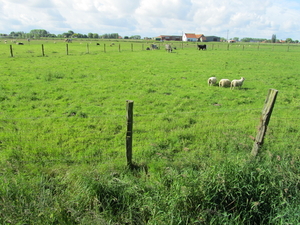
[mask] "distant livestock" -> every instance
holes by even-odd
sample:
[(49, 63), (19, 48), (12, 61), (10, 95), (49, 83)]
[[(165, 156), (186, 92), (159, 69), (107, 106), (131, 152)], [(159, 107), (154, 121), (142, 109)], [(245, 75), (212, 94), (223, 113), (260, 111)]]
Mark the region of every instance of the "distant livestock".
[(217, 82), (217, 78), (215, 77), (210, 77), (208, 80), (208, 85), (211, 86), (215, 85)]
[(96, 45), (100, 45), (100, 43), (96, 43)]
[(65, 39), (65, 42), (70, 43), (72, 43), (72, 39)]
[(19, 42), (15, 44), (19, 45), (23, 45), (25, 44), (21, 42)]
[(232, 80), (230, 87), (232, 89), (234, 89), (236, 87), (241, 87), (242, 86), (245, 79), (244, 77), (240, 77), (242, 78), (238, 80)]
[(206, 45), (197, 45), (198, 50), (206, 50)]
[(172, 48), (170, 44), (166, 44), (165, 46), (165, 50), (170, 53), (172, 52)]
[(153, 44), (151, 44), (151, 49), (153, 49), (151, 50), (158, 49), (157, 45)]
[(231, 83), (232, 82), (228, 79), (221, 79), (219, 83), (219, 87), (230, 87)]

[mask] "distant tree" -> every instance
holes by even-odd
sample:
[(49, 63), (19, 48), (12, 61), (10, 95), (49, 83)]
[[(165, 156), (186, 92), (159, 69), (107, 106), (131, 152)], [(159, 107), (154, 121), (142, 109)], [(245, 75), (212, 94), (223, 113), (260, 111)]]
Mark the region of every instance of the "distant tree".
[(104, 34), (100, 36), (100, 38), (107, 39), (118, 39), (119, 38), (119, 34), (117, 33), (112, 33), (110, 34)]
[(295, 43), (299, 43), (299, 40), (295, 40)]
[(68, 31), (68, 32), (70, 35), (71, 36), (75, 33), (71, 30)]
[(293, 43), (293, 42), (292, 38), (287, 38), (286, 41), (286, 43)]
[(129, 39), (129, 37), (128, 36), (124, 36), (124, 39)]
[(273, 34), (271, 40), (272, 43), (276, 43), (276, 36), (277, 35)]
[(131, 39), (141, 39), (141, 36), (139, 35), (134, 35), (129, 38)]
[(99, 38), (99, 35), (96, 33), (94, 33), (93, 36), (93, 38)]
[(37, 37), (35, 38), (42, 37), (48, 37), (50, 33), (47, 31), (43, 29), (34, 29), (30, 31), (30, 35), (33, 37)]
[(93, 33), (88, 33), (88, 38), (93, 38)]
[(239, 41), (239, 37), (234, 37), (233, 40), (238, 42)]

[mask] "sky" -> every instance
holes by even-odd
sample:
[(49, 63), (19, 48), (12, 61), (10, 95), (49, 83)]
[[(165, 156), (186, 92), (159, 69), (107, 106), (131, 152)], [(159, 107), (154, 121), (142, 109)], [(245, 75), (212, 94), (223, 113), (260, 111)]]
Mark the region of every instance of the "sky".
[(239, 37), (240, 39), (246, 37), (271, 39), (274, 33), (278, 39), (292, 38), (294, 40), (300, 40), (300, 0), (0, 0), (0, 33), (8, 34), (13, 31), (17, 32), (21, 31), (28, 33), (33, 29), (44, 29), (53, 34), (60, 34), (65, 33), (71, 30), (76, 33), (86, 34), (91, 33), (96, 33), (100, 35), (108, 33), (118, 33), (122, 36), (128, 36), (139, 35), (142, 37), (155, 37), (161, 35), (182, 35), (182, 33), (188, 33), (203, 34), (206, 36), (217, 36), (227, 38)]

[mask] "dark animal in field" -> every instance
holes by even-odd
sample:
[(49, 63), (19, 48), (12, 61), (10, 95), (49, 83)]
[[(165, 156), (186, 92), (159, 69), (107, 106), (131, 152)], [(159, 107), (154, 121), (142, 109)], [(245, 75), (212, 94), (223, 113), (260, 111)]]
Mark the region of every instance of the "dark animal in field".
[(153, 44), (151, 44), (151, 49), (153, 49), (151, 50), (158, 49), (157, 45)]
[(197, 45), (198, 50), (206, 50), (206, 45)]
[(165, 50), (170, 53), (172, 52), (172, 48), (170, 44), (166, 44), (165, 46)]
[(72, 39), (65, 39), (65, 42), (70, 43), (72, 43)]
[(20, 42), (18, 42), (17, 45), (24, 45), (24, 43)]
[(96, 43), (96, 45), (100, 45), (100, 43)]
[(150, 50), (149, 46), (148, 48), (147, 46), (146, 50)]

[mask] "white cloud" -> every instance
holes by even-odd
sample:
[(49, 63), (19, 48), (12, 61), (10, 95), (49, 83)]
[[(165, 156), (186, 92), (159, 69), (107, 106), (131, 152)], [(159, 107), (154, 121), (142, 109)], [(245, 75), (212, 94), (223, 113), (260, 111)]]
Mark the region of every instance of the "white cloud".
[(294, 39), (300, 39), (298, 35), (300, 16), (300, 4), (295, 0), (269, 0), (265, 1), (257, 0), (209, 0), (132, 0), (128, 1), (120, 0), (8, 0), (2, 0), (0, 3), (0, 33), (9, 33), (12, 31), (21, 31), (28, 32), (32, 29), (45, 29), (51, 33), (59, 34), (71, 30), (78, 33), (82, 33), (86, 34), (90, 32), (100, 34), (117, 32), (122, 35), (131, 35), (138, 34), (142, 36), (156, 36), (162, 34), (178, 35), (182, 32), (197, 33), (202, 33), (206, 35), (214, 35), (225, 37), (228, 31), (229, 37), (246, 37), (271, 38), (271, 34), (276, 34), (278, 38), (284, 39), (290, 37)]

